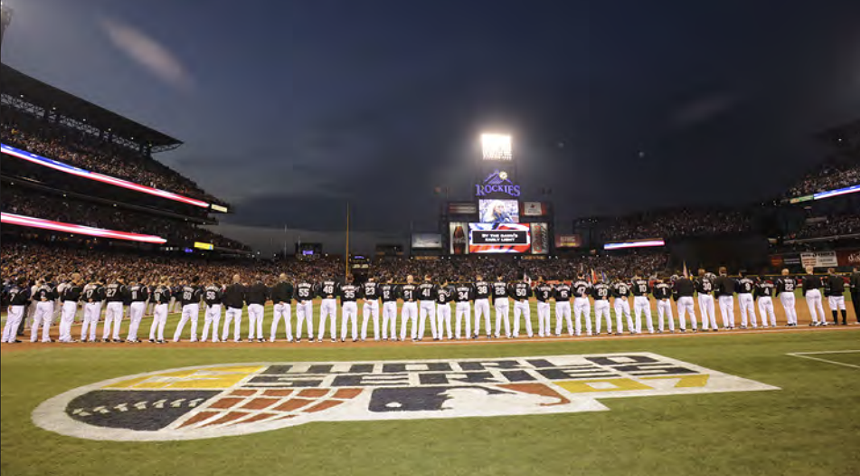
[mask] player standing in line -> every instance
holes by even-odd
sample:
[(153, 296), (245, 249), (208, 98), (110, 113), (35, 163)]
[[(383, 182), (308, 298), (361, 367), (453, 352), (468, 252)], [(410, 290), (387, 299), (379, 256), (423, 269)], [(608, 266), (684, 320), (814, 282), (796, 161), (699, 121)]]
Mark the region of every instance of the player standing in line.
[(505, 334), (506, 338), (511, 338), (509, 312), (508, 285), (504, 280), (504, 276), (500, 274), (492, 285), (492, 295), (496, 318), (494, 335), (496, 339), (500, 338), (502, 319), (504, 322)]
[(140, 343), (137, 337), (140, 324), (145, 312), (146, 302), (149, 297), (149, 291), (142, 278), (140, 281), (134, 282), (128, 287), (130, 324), (126, 340), (127, 343)]
[(301, 342), (303, 324), (306, 324), (309, 341), (313, 343), (313, 311), (314, 285), (302, 276), (300, 281), (294, 286), (294, 297), (296, 301), (296, 314), (297, 320), (296, 327), (295, 342)]
[(398, 341), (396, 330), (397, 310), (397, 289), (393, 282), (393, 278), (389, 277), (383, 285), (379, 286), (379, 293), (382, 299), (382, 339), (387, 341), (389, 340)]
[(796, 327), (797, 323), (796, 302), (795, 291), (798, 287), (798, 281), (796, 278), (789, 276), (789, 269), (783, 269), (780, 276), (776, 282), (776, 293), (780, 300), (785, 312), (787, 321), (786, 327)]
[(550, 309), (550, 300), (552, 299), (554, 292), (553, 286), (545, 282), (545, 278), (539, 275), (537, 284), (533, 292), (536, 298), (539, 329), (538, 336), (542, 338), (551, 336)]
[(599, 278), (591, 289), (591, 295), (594, 300), (595, 324), (595, 335), (601, 335), (601, 318), (605, 319), (607, 334), (612, 335), (611, 317), (609, 299), (611, 292), (610, 287)]
[(153, 312), (153, 321), (151, 325), (149, 337), (149, 342), (163, 344), (167, 341), (164, 340), (164, 329), (167, 319), (169, 304), (172, 298), (171, 293), (171, 289), (169, 283), (163, 277), (152, 293), (151, 299), (154, 303)]
[(532, 286), (524, 280), (518, 280), (510, 284), (510, 293), (514, 300), (513, 337), (518, 339), (520, 327), (520, 319), (521, 315), (525, 324), (526, 333), (529, 338), (533, 338), (533, 331), (531, 323), (530, 304), (530, 299), (533, 294)]
[(96, 342), (96, 330), (101, 313), (101, 307), (105, 297), (105, 292), (98, 277), (93, 277), (90, 282), (84, 288), (83, 296), (84, 304), (84, 318), (82, 323), (81, 336), (81, 342)]
[(397, 290), (400, 298), (403, 302), (401, 310), (401, 321), (400, 340), (405, 342), (406, 336), (407, 324), (411, 322), (411, 335), (412, 341), (416, 341), (418, 332), (417, 327), (418, 308), (417, 306), (418, 290), (414, 283), (414, 279), (412, 275), (407, 275), (406, 284), (399, 286)]
[(279, 281), (272, 287), (271, 294), (271, 299), (273, 303), (273, 320), (270, 331), (270, 342), (275, 342), (279, 322), (283, 319), (285, 326), (285, 336), (288, 343), (293, 341), (291, 318), (292, 319), (291, 305), (294, 292), (294, 288), (291, 282), (287, 278), (287, 274), (281, 273), (279, 276)]
[(425, 321), (429, 316), (431, 327), (432, 338), (435, 340), (438, 338), (436, 326), (435, 309), (435, 298), (437, 291), (437, 286), (433, 283), (429, 274), (424, 276), (424, 282), (418, 286), (419, 308), (419, 318), (418, 341), (422, 340), (425, 332)]
[(264, 338), (262, 333), (264, 316), (265, 311), (264, 308), (269, 296), (269, 289), (263, 281), (262, 275), (256, 275), (254, 283), (246, 287), (245, 291), (249, 320), (249, 342), (257, 341), (258, 342), (264, 342)]
[(736, 287), (735, 281), (727, 275), (727, 271), (725, 267), (720, 267), (718, 276), (714, 283), (715, 293), (718, 297), (718, 301), (724, 329), (731, 330), (735, 329), (734, 302), (734, 295)]
[(674, 298), (678, 309), (680, 328), (681, 332), (686, 332), (686, 314), (689, 313), (692, 332), (697, 332), (697, 323), (695, 313), (695, 307), (693, 297), (695, 290), (695, 284), (685, 274), (674, 281), (672, 289)]
[(435, 340), (441, 340), (445, 334), (446, 325), (447, 327), (447, 337), (450, 341), (453, 337), (453, 333), (451, 323), (451, 317), (450, 302), (452, 299), (454, 291), (450, 285), (447, 278), (442, 278), (442, 284), (436, 288), (436, 315), (438, 323), (437, 326), (438, 333)]
[(483, 315), (486, 329), (486, 336), (489, 340), (492, 334), (490, 318), (490, 311), (489, 298), (491, 291), (490, 285), (484, 280), (482, 275), (476, 275), (476, 281), (474, 284), (475, 291), (474, 295), (475, 321), (473, 339), (477, 339), (479, 335), (481, 318)]
[(191, 322), (191, 327), (190, 342), (197, 342), (197, 326), (199, 318), (199, 304), (204, 290), (198, 284), (199, 280), (199, 276), (194, 276), (189, 284), (186, 282), (181, 288), (180, 302), (182, 307), (181, 317), (174, 334), (173, 342), (179, 342), (185, 324), (190, 320)]
[(361, 331), (361, 340), (364, 341), (367, 337), (368, 322), (371, 317), (373, 321), (374, 337), (374, 341), (379, 341), (380, 336), (379, 319), (379, 301), (378, 284), (374, 277), (368, 277), (367, 281), (363, 284), (361, 292), (364, 300), (362, 309), (363, 317)]
[(317, 342), (322, 342), (325, 335), (325, 328), (326, 320), (331, 317), (330, 328), (330, 336), (332, 342), (336, 342), (337, 338), (336, 320), (337, 318), (337, 293), (339, 286), (335, 279), (329, 278), (319, 283), (317, 291), (321, 299), (320, 314), (320, 321)]
[(616, 278), (612, 286), (613, 304), (616, 320), (616, 335), (622, 335), (623, 331), (623, 324), (622, 315), (626, 317), (629, 334), (635, 334), (635, 329), (631, 315), (630, 309), (630, 305), (628, 297), (631, 293), (630, 286), (627, 282), (620, 278)]
[(672, 288), (663, 276), (658, 276), (655, 285), (653, 286), (652, 293), (656, 301), (658, 317), (658, 332), (663, 333), (665, 329), (664, 324), (664, 316), (668, 319), (669, 332), (674, 333), (674, 320), (671, 303), (672, 292)]
[(36, 291), (32, 298), (36, 305), (36, 311), (33, 317), (33, 322), (30, 327), (31, 335), (31, 343), (37, 342), (40, 326), (42, 329), (41, 343), (53, 342), (49, 335), (56, 294), (56, 289), (46, 280), (37, 281)]
[(850, 292), (852, 302), (855, 312), (856, 321), (853, 325), (860, 325), (860, 267), (854, 266), (849, 282)]
[(226, 287), (222, 299), (223, 303), (226, 308), (225, 316), (225, 320), (222, 333), (222, 341), (227, 343), (229, 336), (231, 324), (234, 326), (234, 342), (241, 342), (241, 323), (243, 308), (245, 304), (246, 296), (246, 288), (241, 282), (241, 278), (239, 274), (235, 274), (232, 279), (232, 284)]
[(72, 273), (72, 282), (67, 285), (61, 294), (62, 308), (62, 312), (60, 320), (59, 339), (60, 342), (69, 343), (78, 342), (71, 336), (71, 328), (74, 321), (78, 306), (78, 302), (83, 294), (83, 285), (80, 273)]
[[(121, 342), (119, 337), (121, 321), (123, 317), (124, 307), (127, 291), (124, 278), (119, 277), (105, 287), (105, 293), (106, 307), (104, 320), (102, 342)], [(113, 324), (113, 334), (111, 337), (111, 327)]]
[(60, 319), (62, 307), (62, 297), (65, 290), (69, 285), (69, 280), (62, 276), (58, 277), (58, 283), (55, 290), (57, 297), (54, 304), (54, 310), (52, 318), (52, 322), (61, 322)]
[(825, 283), (826, 294), (828, 299), (828, 306), (831, 311), (835, 326), (839, 324), (838, 311), (841, 311), (843, 325), (847, 325), (847, 311), (845, 306), (844, 293), (846, 284), (842, 276), (837, 275), (834, 268), (829, 268), (827, 277)]
[(205, 287), (203, 294), (203, 300), (205, 305), (204, 320), (204, 325), (200, 341), (205, 343), (209, 337), (209, 332), (211, 327), (211, 340), (214, 344), (220, 341), (218, 336), (220, 328), (220, 324), (223, 299), (223, 287), (217, 283), (216, 279), (213, 278), (209, 285)]
[[(467, 282), (463, 276), (458, 279), (459, 283), (455, 288), (456, 314), (455, 318), (456, 322), (455, 329), (455, 339), (459, 339), (464, 335), (468, 339), (471, 335), (471, 302), (474, 297), (474, 289), (473, 285)], [(464, 319), (465, 323), (465, 334), (461, 333), (461, 324)]]
[[(741, 329), (747, 329), (750, 322), (753, 329), (757, 329), (757, 318), (754, 307), (754, 301), (753, 292), (755, 288), (755, 281), (748, 277), (744, 269), (739, 272), (740, 279), (737, 280), (735, 284), (741, 316)], [(752, 318), (748, 320), (748, 315)]]
[(581, 329), (582, 317), (585, 316), (586, 332), (586, 336), (592, 336), (591, 315), (591, 305), (588, 297), (591, 291), (591, 284), (585, 279), (585, 275), (580, 273), (577, 277), (577, 281), (572, 284), (572, 294), (574, 298), (573, 308), (575, 327), (575, 333), (578, 338), (581, 334)]
[(810, 326), (827, 326), (827, 321), (823, 309), (820, 290), (822, 286), (821, 278), (814, 275), (814, 267), (808, 266), (806, 269), (807, 275), (803, 277), (802, 288), (810, 312), (811, 318)]
[(17, 339), (17, 331), (26, 311), (27, 304), (30, 299), (30, 292), (26, 284), (26, 278), (20, 277), (8, 291), (9, 303), (7, 321), (4, 327), (2, 337), (2, 343), (20, 343), (21, 341)]
[(776, 319), (773, 306), (772, 297), (774, 293), (774, 284), (770, 281), (761, 277), (756, 281), (755, 288), (755, 297), (757, 300), (758, 307), (761, 318), (763, 328), (768, 328), (768, 317), (770, 317), (770, 327), (776, 327)]
[(559, 282), (555, 287), (553, 295), (555, 303), (556, 324), (555, 331), (555, 337), (561, 336), (562, 324), (563, 319), (566, 320), (569, 337), (574, 335), (573, 323), (571, 319), (571, 309), (570, 300), (572, 292), (571, 286), (565, 282), (563, 278), (559, 278)]
[(182, 306), (181, 302), (181, 298), (183, 290), (183, 285), (178, 281), (176, 285), (172, 286), (171, 291), (172, 300), (170, 304), (169, 303), (168, 313), (173, 312), (181, 312)]
[(645, 314), (647, 327), (650, 334), (654, 333), (650, 301), (648, 297), (651, 290), (649, 282), (641, 277), (642, 271), (636, 271), (631, 284), (631, 291), (634, 297), (635, 333), (640, 334), (642, 330), (642, 322), (641, 318), (643, 313)]
[(345, 342), (347, 334), (348, 322), (352, 321), (351, 331), (353, 343), (358, 340), (357, 307), (357, 301), (361, 296), (361, 288), (353, 283), (354, 280), (352, 275), (346, 276), (346, 284), (340, 286), (339, 293), (341, 299), (342, 311), (341, 342)]
[(702, 323), (702, 330), (705, 331), (711, 330), (716, 333), (718, 330), (715, 311), (714, 292), (714, 284), (711, 275), (707, 274), (704, 269), (698, 269), (698, 277), (695, 282), (699, 305)]

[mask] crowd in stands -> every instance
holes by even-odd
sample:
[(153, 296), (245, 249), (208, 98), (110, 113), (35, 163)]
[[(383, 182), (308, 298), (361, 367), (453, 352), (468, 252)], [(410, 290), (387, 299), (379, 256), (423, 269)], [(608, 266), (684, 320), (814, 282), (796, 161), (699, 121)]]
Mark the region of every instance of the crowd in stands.
[(23, 150), (85, 169), (153, 187), (216, 203), (217, 199), (203, 191), (197, 184), (175, 171), (151, 158), (124, 147), (108, 143), (102, 140), (79, 131), (38, 120), (8, 107), (3, 107), (1, 111), (3, 116), (0, 128), (0, 138), (4, 143)]
[(828, 216), (818, 220), (808, 220), (801, 229), (794, 233), (789, 234), (786, 239), (803, 239), (825, 237), (833, 237), (860, 234), (860, 215), (853, 214)]
[(133, 233), (155, 235), (168, 239), (168, 244), (187, 245), (195, 241), (211, 243), (219, 247), (248, 251), (248, 246), (182, 220), (121, 207), (115, 207), (102, 203), (45, 195), (37, 191), (21, 187), (4, 186), (0, 191), (0, 210), (7, 212), (55, 221)]
[(752, 219), (745, 211), (733, 209), (689, 209), (679, 208), (640, 213), (614, 218), (603, 222), (601, 227), (601, 237), (604, 242), (622, 241), (651, 238), (672, 238), (733, 233), (744, 233), (752, 230)]
[(860, 184), (860, 159), (853, 161), (828, 162), (814, 172), (808, 174), (795, 185), (790, 188), (787, 194), (789, 198), (808, 195), (821, 192), (842, 188), (854, 185)]

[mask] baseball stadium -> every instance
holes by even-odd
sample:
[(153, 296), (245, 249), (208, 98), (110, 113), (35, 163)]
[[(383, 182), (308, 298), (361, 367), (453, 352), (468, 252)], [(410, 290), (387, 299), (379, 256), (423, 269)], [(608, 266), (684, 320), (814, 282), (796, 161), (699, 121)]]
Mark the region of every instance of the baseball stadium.
[[(2, 304), (0, 466), (3, 476), (50, 475), (406, 474), (461, 475), (568, 474), (599, 475), (857, 475), (860, 457), (851, 447), (860, 432), (860, 104), (855, 89), (825, 115), (822, 98), (814, 120), (788, 123), (783, 108), (762, 100), (778, 131), (792, 136), (767, 150), (744, 138), (743, 123), (727, 138), (737, 114), (752, 115), (753, 91), (719, 93), (684, 109), (668, 129), (698, 144), (734, 140), (751, 154), (732, 159), (715, 150), (694, 158), (672, 156), (669, 133), (653, 134), (631, 98), (618, 114), (600, 100), (602, 86), (586, 86), (594, 125), (610, 115), (619, 122), (607, 131), (634, 144), (630, 158), (614, 160), (612, 139), (600, 147), (562, 137), (557, 110), (510, 100), (511, 115), (463, 127), (456, 112), (443, 115), (437, 101), (417, 102), (411, 89), (390, 90), (393, 119), (376, 110), (321, 123), (334, 131), (347, 122), (397, 157), (383, 163), (361, 155), (371, 140), (311, 138), (311, 145), (285, 146), (305, 102), (333, 104), (339, 115), (362, 80), (335, 73), (328, 61), (359, 64), (358, 70), (383, 69), (392, 86), (408, 81), (380, 65), (391, 63), (422, 77), (434, 75), (412, 53), (469, 74), (456, 53), (490, 55), (515, 24), (532, 36), (566, 23), (552, 7), (458, 7), (460, 17), (477, 20), (461, 30), (450, 18), (454, 5), (430, 7), (418, 21), (404, 10), (376, 7), (259, 5), (246, 11), (218, 2), (217, 12), (177, 5), (70, 5), (54, 0), (3, 3), (2, 113), (0, 179)], [(446, 179), (432, 175), (432, 165), (418, 160), (429, 146), (414, 144), (415, 162), (405, 158), (413, 109), (461, 132), (462, 144), (438, 146), (451, 156)], [(609, 54), (598, 38), (627, 38), (619, 19), (591, 6), (586, 58)], [(820, 47), (837, 37), (848, 11), (788, 15), (796, 25), (829, 25), (809, 44)], [(733, 178), (700, 201), (690, 174), (720, 173), (731, 162)], [(568, 74), (536, 40), (516, 40), (548, 76)], [(330, 83), (301, 82), (274, 64), (276, 58), (325, 71)], [(674, 18), (703, 29), (677, 33), (693, 42), (710, 40), (712, 21), (687, 10)], [(507, 87), (563, 97), (569, 85), (551, 91), (514, 79)], [(457, 81), (443, 80), (444, 94), (480, 95)], [(592, 191), (646, 181), (615, 199)], [(424, 31), (426, 21), (447, 25), (454, 42)], [(328, 59), (314, 56), (335, 40), (346, 50)], [(746, 58), (739, 50), (709, 51), (718, 65), (729, 55)], [(644, 44), (680, 53), (686, 49), (648, 38)], [(349, 157), (332, 160), (337, 143), (348, 141)], [(697, 73), (716, 84), (726, 78), (704, 67)], [(271, 93), (272, 76), (295, 95)], [(641, 93), (656, 103), (663, 90), (655, 86)], [(620, 27), (616, 34), (598, 32), (601, 22)], [(535, 163), (574, 172), (541, 173)], [(321, 170), (349, 181), (318, 180)], [(771, 143), (777, 138), (763, 127), (755, 132)], [(391, 53), (400, 41), (416, 51)], [(496, 79), (481, 81), (481, 88), (501, 87)], [(635, 117), (642, 134), (625, 130)], [(614, 180), (623, 167), (633, 181)], [(774, 161), (754, 163), (768, 150)], [(275, 31), (282, 20), (291, 34)]]

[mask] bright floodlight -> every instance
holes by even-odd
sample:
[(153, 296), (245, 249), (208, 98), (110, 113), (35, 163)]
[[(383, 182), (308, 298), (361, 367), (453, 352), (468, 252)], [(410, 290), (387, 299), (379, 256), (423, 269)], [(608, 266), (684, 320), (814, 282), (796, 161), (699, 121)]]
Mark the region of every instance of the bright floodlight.
[(484, 160), (507, 161), (512, 160), (512, 143), (510, 135), (486, 133), (481, 135), (482, 151)]

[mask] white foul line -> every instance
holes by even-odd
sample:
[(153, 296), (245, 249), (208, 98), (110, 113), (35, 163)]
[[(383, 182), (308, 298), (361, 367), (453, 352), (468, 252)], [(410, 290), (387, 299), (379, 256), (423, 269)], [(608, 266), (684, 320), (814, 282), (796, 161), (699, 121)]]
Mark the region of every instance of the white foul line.
[(835, 354), (860, 353), (860, 350), (840, 350), (838, 351), (827, 351), (809, 352), (789, 353), (786, 355), (817, 361), (838, 365), (853, 368), (860, 369), (860, 365), (851, 364), (835, 361), (810, 356), (810, 355)]

